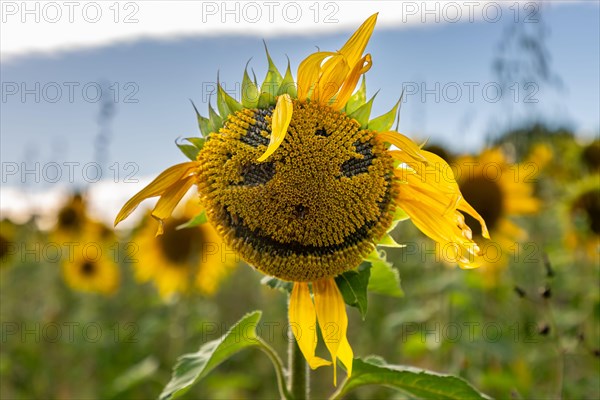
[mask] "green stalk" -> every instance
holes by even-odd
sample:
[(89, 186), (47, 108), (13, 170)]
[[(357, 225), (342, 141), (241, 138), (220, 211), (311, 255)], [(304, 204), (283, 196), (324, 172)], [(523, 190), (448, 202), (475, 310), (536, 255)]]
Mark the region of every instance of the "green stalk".
[(294, 337), (289, 344), (289, 383), (290, 391), (294, 400), (307, 400), (309, 397), (309, 382), (308, 365)]

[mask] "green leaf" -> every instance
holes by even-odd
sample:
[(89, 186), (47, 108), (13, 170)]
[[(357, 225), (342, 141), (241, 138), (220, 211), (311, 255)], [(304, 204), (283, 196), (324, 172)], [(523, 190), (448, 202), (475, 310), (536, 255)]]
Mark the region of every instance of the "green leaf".
[(471, 399), (475, 400), (490, 399), (486, 395), (478, 391), (463, 379), (455, 376), (439, 374), (434, 372), (410, 367), (388, 364), (380, 358), (368, 358), (364, 360), (356, 358), (353, 362), (352, 376), (345, 381), (343, 385), (332, 398), (340, 398), (349, 392), (359, 387), (367, 385), (380, 385), (395, 389), (411, 397), (426, 399), (461, 400)]
[(261, 284), (262, 284), (269, 287), (273, 289), (276, 289), (282, 291), (286, 293), (291, 293), (293, 287), (293, 283), (291, 282), (281, 280), (273, 277), (267, 276), (265, 276), (265, 277), (261, 279)]
[(403, 297), (404, 295), (400, 285), (400, 279), (398, 270), (385, 260), (381, 258), (375, 250), (372, 254), (368, 256), (367, 261), (371, 263), (370, 279), (369, 281), (368, 290), (380, 294), (395, 297)]
[(242, 85), (242, 105), (246, 108), (252, 109), (257, 107), (258, 103), (259, 95), (259, 91), (257, 86), (249, 77), (246, 66), (244, 73)]
[(240, 351), (246, 348), (262, 345), (256, 333), (256, 327), (261, 317), (261, 311), (256, 311), (246, 315), (231, 328), (225, 335), (220, 338), (207, 343), (201, 346), (198, 352), (186, 354), (179, 358), (173, 370), (171, 379), (160, 395), (159, 400), (173, 399), (179, 397), (188, 391), (190, 387), (202, 379), (220, 364)]
[(176, 142), (177, 147), (181, 150), (184, 155), (190, 159), (190, 160), (195, 161), (199, 150), (196, 146), (185, 144), (180, 144)]
[(291, 72), (289, 60), (287, 66), (286, 73), (280, 86), (278, 90), (278, 95), (287, 94), (292, 98), (297, 98), (297, 91), (295, 83)]
[(392, 109), (388, 112), (380, 116), (373, 119), (368, 122), (368, 129), (379, 132), (383, 132), (388, 131), (392, 126), (395, 120), (397, 112), (401, 99), (400, 99)]
[(335, 278), (336, 283), (344, 299), (345, 303), (353, 307), (355, 307), (360, 311), (363, 321), (366, 317), (368, 304), (367, 299), (367, 290), (370, 274), (370, 268), (359, 268), (357, 271), (353, 270), (347, 271)]
[(366, 103), (366, 80), (364, 74), (363, 76), (360, 88), (351, 96), (347, 103), (345, 107), (345, 113), (350, 114)]
[(185, 223), (177, 226), (176, 229), (177, 230), (189, 228), (196, 227), (207, 222), (207, 219), (205, 211), (202, 211), (201, 213)]
[(202, 136), (204, 137), (208, 136), (211, 132), (210, 120), (207, 118), (202, 116), (199, 112), (194, 103), (190, 100), (195, 111), (197, 117), (198, 123), (199, 128)]
[(376, 93), (368, 102), (361, 106), (356, 110), (348, 115), (349, 117), (353, 118), (358, 121), (362, 128), (366, 128), (369, 120), (373, 102), (378, 93)]

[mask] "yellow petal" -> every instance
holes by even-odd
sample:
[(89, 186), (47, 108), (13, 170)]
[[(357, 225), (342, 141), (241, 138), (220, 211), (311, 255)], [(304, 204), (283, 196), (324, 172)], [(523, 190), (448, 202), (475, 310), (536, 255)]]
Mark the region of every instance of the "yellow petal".
[(387, 142), (395, 146), (399, 149), (404, 152), (415, 160), (426, 161), (425, 157), (421, 153), (420, 147), (409, 138), (397, 132), (388, 131), (386, 132), (379, 132), (375, 135), (382, 141)]
[(350, 372), (352, 368), (352, 351), (346, 339), (348, 321), (346, 311), (345, 304), (341, 294), (333, 278), (328, 278), (313, 282), (313, 289), (317, 318), (326, 346), (331, 354), (334, 370), (334, 385), (337, 384), (337, 359), (338, 357)]
[(306, 99), (310, 91), (318, 81), (320, 76), (322, 63), (325, 58), (335, 55), (337, 53), (331, 52), (317, 52), (310, 55), (299, 64), (297, 76), (298, 99), (302, 101)]
[(177, 205), (195, 182), (196, 177), (193, 175), (185, 178), (175, 183), (164, 192), (159, 199), (152, 213), (152, 216), (159, 221), (159, 227), (157, 232), (157, 236), (163, 233), (163, 220), (169, 218)]
[(339, 52), (345, 56), (349, 64), (353, 66), (360, 60), (373, 31), (377, 20), (378, 12), (369, 17), (357, 30), (339, 51)]
[(371, 55), (367, 54), (355, 64), (350, 74), (343, 83), (334, 101), (331, 106), (336, 110), (341, 110), (346, 104), (353, 92), (361, 76), (367, 72), (371, 68), (372, 64)]
[(268, 157), (276, 151), (283, 141), (287, 132), (292, 116), (293, 110), (293, 104), (291, 98), (288, 94), (283, 94), (278, 97), (276, 107), (272, 114), (271, 133), (270, 142), (267, 149), (263, 155), (257, 159), (260, 162), (265, 161)]
[(315, 307), (311, 298), (307, 282), (296, 282), (293, 287), (290, 299), (288, 315), (290, 324), (294, 335), (301, 351), (311, 368), (315, 369), (321, 366), (331, 365), (331, 362), (315, 356), (315, 352), (317, 344), (316, 317)]
[(143, 200), (157, 196), (161, 196), (174, 185), (183, 179), (191, 175), (194, 175), (199, 165), (198, 162), (192, 161), (173, 166), (164, 171), (147, 186), (130, 199), (122, 208), (115, 219), (115, 226), (131, 214)]
[(328, 104), (332, 98), (336, 95), (344, 83), (351, 69), (346, 59), (342, 55), (336, 54), (324, 63), (321, 70), (321, 75), (314, 92), (311, 97), (312, 100), (325, 104)]

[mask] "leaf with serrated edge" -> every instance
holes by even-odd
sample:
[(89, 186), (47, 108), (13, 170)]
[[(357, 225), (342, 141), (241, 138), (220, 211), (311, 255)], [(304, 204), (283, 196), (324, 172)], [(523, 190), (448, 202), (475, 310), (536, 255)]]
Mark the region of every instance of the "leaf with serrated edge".
[(273, 277), (267, 276), (266, 276), (261, 279), (261, 284), (262, 284), (271, 288), (274, 289), (282, 291), (286, 293), (291, 293), (293, 285), (293, 283), (291, 282), (284, 281)]
[(173, 399), (179, 397), (188, 391), (190, 387), (199, 381), (203, 378), (220, 364), (243, 349), (259, 345), (256, 333), (256, 327), (262, 314), (259, 310), (246, 315), (233, 326), (225, 335), (218, 339), (208, 342), (201, 346), (198, 352), (186, 354), (179, 358), (173, 370), (171, 379), (158, 398), (161, 400)]
[(430, 371), (409, 367), (388, 364), (380, 358), (361, 359), (357, 358), (353, 362), (352, 376), (348, 378), (332, 398), (339, 399), (356, 388), (367, 385), (379, 385), (388, 387), (398, 390), (411, 397), (426, 399), (459, 400), (485, 400), (490, 398), (474, 388), (470, 384), (461, 378), (450, 375), (445, 375)]
[(374, 251), (367, 257), (367, 261), (371, 264), (370, 278), (368, 288), (369, 291), (380, 294), (395, 297), (403, 297), (404, 295), (400, 285), (400, 279), (398, 270), (385, 260), (380, 257), (376, 251)]

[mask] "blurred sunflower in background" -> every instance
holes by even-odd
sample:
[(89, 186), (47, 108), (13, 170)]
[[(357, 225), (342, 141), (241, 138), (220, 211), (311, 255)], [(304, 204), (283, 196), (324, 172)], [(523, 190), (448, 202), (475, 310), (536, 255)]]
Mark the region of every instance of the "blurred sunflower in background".
[(563, 206), (563, 214), (568, 222), (565, 236), (565, 240), (568, 248), (579, 253), (583, 252), (584, 256), (589, 260), (595, 260), (597, 264), (600, 254), (600, 174), (592, 174), (584, 178), (569, 187), (565, 204)]
[(6, 267), (10, 264), (12, 259), (14, 255), (13, 252), (15, 244), (15, 238), (17, 227), (11, 220), (7, 219), (2, 219), (0, 222), (0, 265), (2, 268)]
[(589, 173), (600, 173), (600, 140), (595, 140), (583, 147), (581, 157), (584, 164)]
[(120, 283), (120, 271), (118, 263), (118, 241), (113, 230), (102, 223), (91, 218), (88, 214), (83, 194), (74, 193), (58, 212), (55, 224), (49, 233), (48, 238), (62, 249), (60, 263), (63, 277), (68, 286), (75, 290), (85, 292), (93, 292), (108, 295), (115, 293)]
[(186, 223), (196, 215), (202, 215), (201, 209), (190, 201), (183, 215), (169, 219), (164, 225), (163, 235), (156, 235), (156, 225), (149, 212), (142, 220), (132, 239), (141, 250), (134, 265), (136, 279), (140, 282), (153, 282), (162, 298), (166, 300), (171, 298), (176, 294), (183, 294), (188, 293), (194, 288), (204, 295), (210, 296), (214, 294), (222, 281), (237, 264), (238, 258), (233, 250), (229, 249), (215, 229), (208, 223), (185, 227)]
[[(480, 270), (484, 277), (484, 285), (493, 287), (497, 284), (502, 272), (507, 265), (519, 242), (527, 238), (527, 232), (510, 219), (514, 217), (536, 214), (540, 209), (542, 203), (534, 197), (534, 181), (540, 170), (549, 160), (546, 147), (532, 152), (529, 161), (521, 164), (510, 163), (500, 147), (482, 151), (478, 156), (464, 156), (457, 159), (454, 169), (460, 174), (457, 178), (460, 189), (465, 198), (481, 215), (487, 224), (492, 240), (487, 240), (482, 232), (478, 229), (473, 230), (474, 235), (483, 243), (485, 267)], [(466, 222), (477, 229), (477, 225), (472, 223), (471, 217), (467, 215)], [(453, 261), (451, 257), (444, 257), (448, 252), (444, 252), (443, 257), (448, 261)]]
[(99, 293), (105, 295), (112, 295), (117, 291), (120, 281), (120, 271), (117, 262), (113, 243), (108, 239), (110, 235), (102, 237), (95, 232), (86, 232), (79, 240), (76, 245), (69, 248), (70, 251), (63, 255), (61, 262), (64, 279), (68, 286), (77, 291)]
[[(292, 283), (288, 315), (299, 347), (312, 369), (332, 363), (335, 383), (337, 358), (352, 373), (353, 352), (346, 337), (348, 322), (344, 300), (334, 278), (359, 266), (363, 260), (381, 260), (375, 245), (393, 242), (387, 233), (397, 221), (409, 217), (420, 230), (439, 243), (456, 247), (458, 265), (469, 269), (482, 264), (482, 253), (461, 211), (470, 215), (478, 222), (483, 237), (489, 237), (484, 220), (463, 197), (453, 177), (442, 182), (429, 177), (449, 166), (440, 157), (422, 149), (407, 137), (392, 129), (399, 102), (386, 114), (370, 119), (373, 98), (367, 101), (365, 79), (355, 93), (360, 79), (372, 66), (371, 54), (363, 54), (376, 22), (376, 14), (366, 20), (340, 50), (315, 52), (301, 62), (294, 81), (289, 66), (282, 77), (267, 52), (269, 71), (260, 87), (244, 72), (241, 103), (232, 98), (218, 85), (217, 103), (219, 114), (209, 105), (209, 118), (197, 115), (203, 138), (188, 138), (189, 143), (179, 147), (192, 161), (170, 167), (126, 203), (116, 218), (115, 223), (122, 221), (145, 199), (160, 196), (151, 216), (160, 221), (159, 233), (164, 233), (172, 225), (164, 222), (191, 186), (196, 185), (208, 220), (222, 237), (245, 261), (265, 274)], [(324, 335), (331, 361), (316, 356), (317, 322)]]

